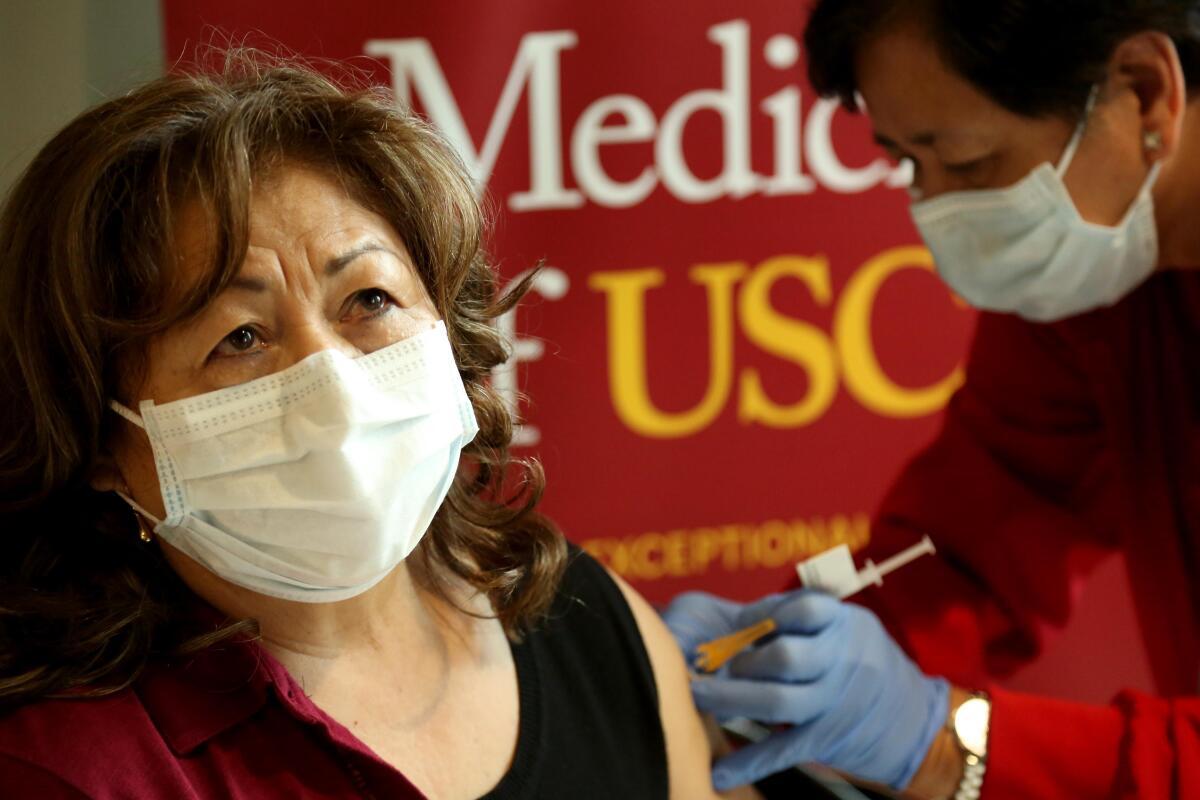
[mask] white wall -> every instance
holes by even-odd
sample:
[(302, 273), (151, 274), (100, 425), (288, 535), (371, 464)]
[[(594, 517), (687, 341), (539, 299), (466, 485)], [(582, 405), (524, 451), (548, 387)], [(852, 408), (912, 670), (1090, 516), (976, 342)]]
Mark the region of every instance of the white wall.
[(81, 110), (136, 83), (159, 75), (163, 68), (163, 44), (158, 0), (0, 0), (0, 194), (7, 194), (8, 188), (43, 144)]

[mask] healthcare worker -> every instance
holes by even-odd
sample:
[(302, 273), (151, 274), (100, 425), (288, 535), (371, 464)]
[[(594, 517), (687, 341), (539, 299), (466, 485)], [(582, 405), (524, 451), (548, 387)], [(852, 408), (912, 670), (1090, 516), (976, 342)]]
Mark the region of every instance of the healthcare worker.
[[(964, 384), (950, 403), (940, 435), (906, 467), (884, 500), (873, 529), (873, 547), (886, 556), (929, 533), (939, 552), (897, 573), (861, 607), (802, 590), (744, 606), (702, 594), (681, 595), (666, 613), (683, 649), (771, 615), (783, 632), (692, 687), (698, 707), (722, 717), (743, 716), (786, 726), (766, 740), (718, 761), (714, 769), (717, 786), (740, 784), (799, 762), (817, 761), (927, 798), (1200, 798), (1200, 665), (1197, 621), (1200, 562), (1200, 101), (1200, 3), (1175, 0), (819, 0), (810, 18), (805, 38), (811, 83), (821, 94), (864, 105), (880, 145), (914, 168), (912, 216), (948, 286), (981, 310)], [(1079, 581), (1102, 557), (1123, 552), (1159, 696), (1125, 691), (1110, 706), (1094, 706), (1008, 692), (990, 683), (1038, 655), (1048, 632), (1065, 624)]]

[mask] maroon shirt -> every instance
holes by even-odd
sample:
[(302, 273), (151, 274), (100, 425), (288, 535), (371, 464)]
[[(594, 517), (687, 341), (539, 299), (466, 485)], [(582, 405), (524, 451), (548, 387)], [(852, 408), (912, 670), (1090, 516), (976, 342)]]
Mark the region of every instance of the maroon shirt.
[[(184, 660), (153, 663), (130, 689), (100, 700), (42, 700), (0, 719), (0, 797), (4, 800), (57, 800), (61, 798), (270, 800), (288, 798), (424, 798), (423, 794), (346, 729), (314, 705), (282, 665), (255, 642), (237, 642), (210, 649)], [(632, 614), (612, 579), (593, 559), (572, 548), (573, 558), (547, 621), (512, 647), (519, 683), (520, 729), (513, 765), (486, 800), (570, 796), (574, 799), (666, 800), (667, 794), (666, 756), (653, 672)]]
[(27, 706), (0, 726), (0, 781), (5, 797), (38, 798), (263, 798), (357, 798), (366, 778), (379, 797), (423, 798), (404, 777), (378, 758), (342, 726), (316, 707), (282, 665), (260, 646), (245, 642), (199, 653), (187, 663), (151, 665), (133, 690), (100, 700), (54, 700)]
[(1127, 564), (1140, 626), (1161, 697), (1126, 693), (1109, 706), (1088, 706), (996, 690), (984, 799), (1200, 798), (1200, 633), (1197, 614), (1200, 571), (1200, 271), (1164, 271), (1115, 306), (1053, 324), (1038, 326), (1008, 315), (982, 314), (968, 362), (966, 383), (951, 401), (941, 433), (904, 471), (883, 503), (872, 535), (877, 554), (891, 554), (929, 532), (939, 552), (896, 573), (867, 599), (928, 672), (947, 675), (966, 686), (983, 686), (1035, 657), (1050, 634), (1065, 624), (1083, 575), (1108, 554), (1121, 551)]

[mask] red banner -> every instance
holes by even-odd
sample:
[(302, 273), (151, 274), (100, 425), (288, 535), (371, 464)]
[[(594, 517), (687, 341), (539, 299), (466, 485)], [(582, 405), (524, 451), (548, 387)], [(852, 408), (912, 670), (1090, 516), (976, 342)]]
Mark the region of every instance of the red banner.
[(350, 61), (431, 119), (459, 150), (498, 216), (491, 249), (506, 281), (544, 260), (534, 297), (504, 323), (512, 332), (516, 357), (494, 376), (522, 422), (518, 452), (540, 456), (550, 478), (544, 507), (567, 532), (656, 601), (698, 585), (745, 599), (784, 585), (795, 561), (843, 541), (858, 549), (869, 539), (869, 515), (902, 463), (934, 432), (940, 411), (955, 385), (972, 318), (939, 283), (907, 217), (904, 172), (880, 158), (865, 119), (815, 97), (803, 78), (802, 3), (731, 4), (706, 0), (672, 5), (621, 0), (602, 4), (469, 2), (337, 4), (319, 1), (167, 0), (164, 5), (169, 61), (190, 54), (197, 43), (269, 39), (302, 54)]

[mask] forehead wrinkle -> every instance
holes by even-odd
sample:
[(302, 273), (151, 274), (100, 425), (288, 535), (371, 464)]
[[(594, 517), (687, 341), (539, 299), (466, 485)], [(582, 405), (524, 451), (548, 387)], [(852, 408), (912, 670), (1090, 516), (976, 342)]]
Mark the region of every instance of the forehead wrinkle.
[(279, 270), (289, 287), (299, 281), (305, 284), (338, 274), (360, 255), (376, 251), (391, 254), (398, 266), (411, 267), (403, 240), (388, 219), (348, 192), (338, 176), (299, 163), (274, 170), (256, 185), (250, 211), (250, 243), (269, 252), (273, 260), (272, 271)]

